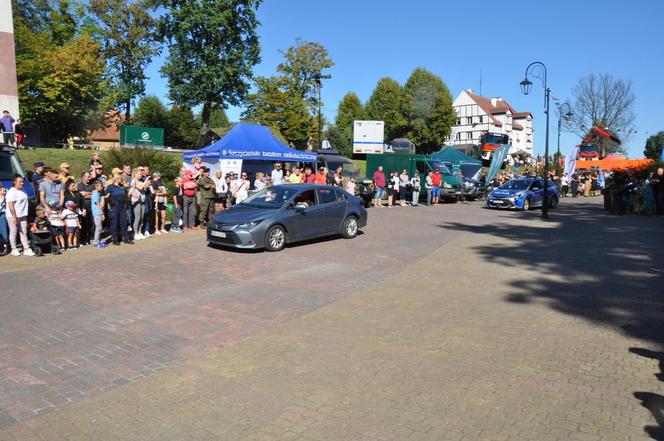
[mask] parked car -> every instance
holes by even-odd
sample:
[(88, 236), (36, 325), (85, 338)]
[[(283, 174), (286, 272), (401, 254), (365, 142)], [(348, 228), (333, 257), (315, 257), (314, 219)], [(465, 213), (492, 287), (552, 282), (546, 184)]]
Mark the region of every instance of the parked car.
[(6, 144), (0, 144), (0, 183), (7, 188), (11, 188), (13, 179), (16, 174), (23, 176), (24, 180), (23, 190), (28, 196), (33, 203), (36, 199), (36, 192), (29, 180), (29, 175), (25, 172), (18, 153), (14, 147)]
[(364, 207), (362, 198), (350, 194), (337, 187), (311, 184), (286, 184), (268, 188), (258, 192), (241, 203), (214, 216), (207, 229), (207, 239), (209, 243), (243, 249), (266, 249), (270, 251), (279, 251), (290, 243), (340, 234), (345, 238), (355, 238), (360, 228), (367, 225), (367, 213)]
[[(529, 178), (512, 179), (501, 186), (491, 191), (487, 198), (487, 207), (492, 208), (516, 208), (526, 211), (533, 207), (542, 206), (543, 202), (544, 188), (544, 180), (540, 178)], [(558, 204), (560, 196), (558, 188), (553, 182), (549, 180), (548, 189), (549, 203), (549, 207), (553, 208)]]

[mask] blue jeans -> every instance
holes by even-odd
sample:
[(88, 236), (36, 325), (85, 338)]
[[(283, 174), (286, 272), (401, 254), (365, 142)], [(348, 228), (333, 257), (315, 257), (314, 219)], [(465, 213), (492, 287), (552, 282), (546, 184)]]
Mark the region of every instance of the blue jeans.
[(432, 189), (432, 197), (435, 198), (439, 198), (440, 196), (440, 187), (436, 186), (435, 185)]
[(4, 213), (0, 213), (0, 236), (3, 240), (5, 243), (9, 243), (9, 238), (8, 225), (5, 213), (3, 212)]
[(384, 195), (384, 188), (376, 187), (374, 197), (374, 199), (383, 199)]

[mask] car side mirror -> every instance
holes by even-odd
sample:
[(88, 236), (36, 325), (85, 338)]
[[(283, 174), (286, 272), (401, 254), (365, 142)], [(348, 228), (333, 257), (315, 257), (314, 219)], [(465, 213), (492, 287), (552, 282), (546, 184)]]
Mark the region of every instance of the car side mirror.
[(296, 211), (297, 212), (301, 212), (308, 208), (308, 205), (303, 203), (296, 203), (294, 207)]

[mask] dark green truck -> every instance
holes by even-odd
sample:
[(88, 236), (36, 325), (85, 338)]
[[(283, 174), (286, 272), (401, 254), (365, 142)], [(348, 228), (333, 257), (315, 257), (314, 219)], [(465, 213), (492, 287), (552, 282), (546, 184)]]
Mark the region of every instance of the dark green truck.
[(381, 154), (367, 154), (366, 167), (367, 180), (371, 180), (374, 172), (382, 165), (387, 180), (391, 171), (396, 170), (399, 174), (405, 169), (411, 178), (414, 174), (416, 170), (420, 173), (421, 187), (420, 199), (426, 199), (425, 180), (428, 172), (438, 170), (442, 173), (441, 199), (448, 201), (457, 201), (462, 194), (462, 188), (461, 183), (442, 162), (431, 158), (425, 155), (413, 154), (385, 153)]

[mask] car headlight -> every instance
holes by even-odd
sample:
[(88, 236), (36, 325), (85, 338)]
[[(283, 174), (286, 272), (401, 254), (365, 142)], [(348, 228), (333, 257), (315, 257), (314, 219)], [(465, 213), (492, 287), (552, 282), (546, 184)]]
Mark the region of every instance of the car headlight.
[(516, 199), (515, 200), (519, 198), (523, 195), (523, 192), (521, 192), (514, 194), (512, 197), (512, 199)]
[(248, 230), (253, 228), (261, 222), (263, 220), (256, 220), (258, 221), (253, 221), (249, 222), (241, 223), (234, 226), (234, 229), (239, 229)]
[(453, 188), (452, 185), (446, 182), (443, 182), (443, 188)]

